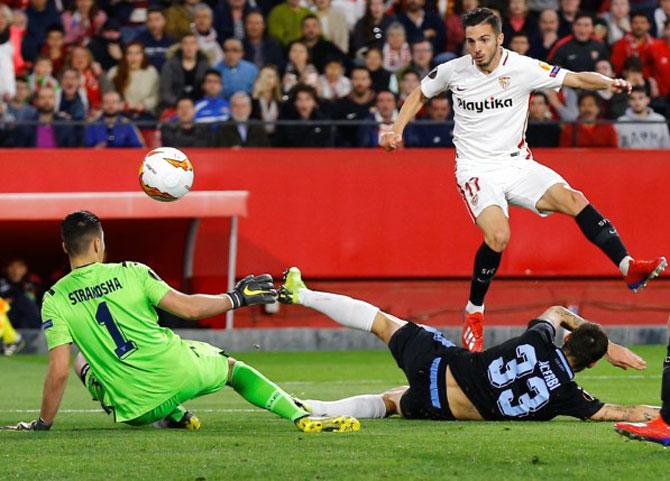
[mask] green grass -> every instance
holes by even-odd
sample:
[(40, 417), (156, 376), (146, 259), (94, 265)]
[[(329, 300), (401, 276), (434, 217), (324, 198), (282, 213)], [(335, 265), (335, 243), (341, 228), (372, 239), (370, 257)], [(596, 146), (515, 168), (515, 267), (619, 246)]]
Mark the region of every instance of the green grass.
[[(349, 479), (394, 480), (472, 479), (529, 480), (537, 479), (632, 480), (667, 479), (668, 453), (659, 445), (629, 441), (612, 432), (612, 423), (587, 423), (564, 418), (547, 423), (512, 423), (408, 421), (396, 418), (364, 422), (362, 432), (349, 434), (302, 434), (286, 421), (259, 410), (245, 411), (251, 407), (229, 389), (187, 404), (203, 421), (203, 429), (196, 433), (116, 426), (101, 412), (80, 411), (97, 409), (76, 377), (72, 375), (56, 425), (49, 433), (0, 432), (0, 479), (43, 480), (212, 480), (340, 480)], [(297, 396), (330, 398), (379, 391), (404, 383), (403, 377), (387, 352), (334, 353), (251, 353), (238, 356), (261, 370)], [(623, 372), (605, 364), (578, 376), (578, 381), (593, 394), (608, 402), (659, 404), (660, 374), (664, 347), (646, 346), (635, 349), (647, 359), (650, 367), (643, 373)], [(46, 357), (20, 356), (0, 360), (0, 421), (2, 425), (35, 418), (36, 412), (20, 412), (39, 408)]]

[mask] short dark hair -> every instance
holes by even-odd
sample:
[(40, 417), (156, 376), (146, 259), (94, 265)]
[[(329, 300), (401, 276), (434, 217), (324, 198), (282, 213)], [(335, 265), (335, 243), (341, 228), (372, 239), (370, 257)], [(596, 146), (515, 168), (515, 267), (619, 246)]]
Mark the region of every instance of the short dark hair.
[(476, 26), (483, 24), (487, 24), (491, 26), (497, 35), (501, 32), (501, 26), (499, 17), (494, 11), (488, 8), (478, 8), (463, 15), (463, 24), (464, 28)]
[(77, 256), (86, 252), (91, 241), (96, 237), (100, 237), (102, 233), (102, 228), (101, 223), (98, 217), (90, 211), (83, 210), (71, 213), (65, 217), (61, 223), (61, 235), (66, 251), (69, 256)]
[(362, 65), (357, 65), (353, 67), (352, 68), (350, 72), (350, 77), (353, 77), (353, 72), (358, 71), (365, 71), (370, 77), (371, 75), (370, 70), (366, 67)]
[(548, 98), (546, 94), (542, 91), (533, 91), (532, 94), (532, 98), (539, 97), (543, 98), (546, 104), (547, 103), (548, 105)]
[(633, 86), (631, 90), (631, 93), (636, 92), (644, 93), (646, 97), (647, 94), (648, 96), (645, 86), (641, 85), (635, 85), (637, 86)]
[(631, 22), (635, 17), (642, 17), (646, 19), (650, 24), (651, 22), (649, 18), (646, 14), (641, 11), (635, 11), (637, 12), (633, 12), (630, 14), (630, 18)]
[(587, 91), (581, 93), (578, 98), (578, 106), (581, 106), (582, 102), (587, 98), (593, 98), (597, 105), (598, 103), (598, 98), (597, 94), (591, 91)]
[(529, 40), (529, 36), (526, 32), (522, 31), (517, 31), (519, 32), (514, 32), (511, 36), (510, 41), (510, 43), (513, 39), (522, 37), (526, 39), (527, 40)]
[(176, 102), (175, 105), (179, 105), (180, 102), (184, 101), (188, 101), (192, 103), (193, 104), (195, 104), (194, 100), (190, 97), (186, 95), (183, 95), (179, 97)]
[(158, 5), (152, 5), (154, 6), (149, 6), (147, 10), (147, 16), (152, 13), (158, 13), (165, 17), (165, 12), (164, 8)]
[(203, 82), (206, 77), (210, 75), (214, 75), (218, 77), (220, 79), (222, 79), (222, 75), (220, 71), (212, 68), (208, 68), (205, 72), (202, 78), (203, 78)]
[(302, 28), (306, 22), (307, 21), (310, 19), (315, 19), (319, 24), (320, 26), (320, 20), (318, 16), (312, 13), (305, 15), (305, 17), (303, 17), (300, 23), (301, 27)]
[(577, 22), (577, 20), (581, 19), (582, 18), (586, 18), (590, 19), (593, 24), (594, 22), (594, 17), (592, 14), (585, 11), (578, 11), (573, 21), (573, 24)]
[(290, 103), (294, 104), (297, 99), (299, 93), (306, 93), (310, 95), (318, 105), (318, 94), (315, 88), (310, 85), (303, 83), (297, 83), (289, 92)]
[(402, 80), (409, 74), (415, 75), (420, 81), (421, 77), (421, 76), (418, 71), (412, 68), (408, 68), (402, 72), (400, 76), (400, 80)]
[(45, 37), (46, 35), (47, 37), (49, 33), (54, 32), (58, 32), (64, 35), (65, 35), (65, 31), (63, 27), (59, 24), (53, 24), (47, 28)]
[(572, 362), (572, 367), (575, 372), (580, 371), (605, 356), (608, 348), (608, 337), (598, 324), (588, 322), (580, 325), (566, 339), (563, 346), (563, 350)]

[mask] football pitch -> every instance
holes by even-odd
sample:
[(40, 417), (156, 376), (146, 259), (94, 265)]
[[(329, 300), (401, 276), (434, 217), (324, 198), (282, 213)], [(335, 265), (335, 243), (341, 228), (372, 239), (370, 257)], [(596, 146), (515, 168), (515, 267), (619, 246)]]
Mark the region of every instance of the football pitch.
[[(435, 479), (566, 480), (659, 480), (668, 478), (668, 452), (660, 445), (630, 441), (614, 433), (611, 423), (594, 423), (562, 418), (546, 423), (408, 421), (397, 418), (364, 422), (360, 433), (301, 434), (291, 423), (248, 405), (230, 389), (191, 402), (186, 406), (195, 411), (204, 425), (198, 433), (114, 425), (90, 398), (76, 376), (71, 375), (62, 407), (51, 432), (0, 432), (0, 480), (193, 480), (201, 481), (224, 480), (431, 480)], [(386, 351), (359, 351), (355, 352), (281, 353), (250, 352), (238, 355), (298, 397), (332, 399), (349, 395), (378, 392), (403, 383), (403, 376)], [(577, 376), (577, 381), (592, 394), (607, 402), (659, 405), (661, 365), (665, 346), (642, 346), (634, 349), (650, 363), (645, 372), (624, 372), (604, 363)], [(42, 385), (47, 363), (45, 356), (20, 356), (0, 359), (0, 425), (35, 419), (40, 404)]]

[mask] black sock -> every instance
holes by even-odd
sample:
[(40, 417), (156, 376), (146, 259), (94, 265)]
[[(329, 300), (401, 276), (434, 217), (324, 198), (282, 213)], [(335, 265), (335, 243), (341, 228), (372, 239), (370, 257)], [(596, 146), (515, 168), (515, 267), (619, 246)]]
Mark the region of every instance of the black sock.
[(605, 218), (589, 203), (575, 218), (575, 219), (581, 230), (588, 239), (605, 253), (618, 267), (621, 261), (629, 254), (622, 242), (616, 230), (609, 220)]
[(484, 241), (478, 250), (475, 257), (474, 270), (471, 283), (471, 287), (469, 301), (476, 306), (482, 306), (484, 302), (484, 298), (491, 282), (496, 272), (503, 254), (492, 250)]
[(670, 342), (669, 342), (665, 358), (663, 363), (662, 382), (662, 388), (661, 397), (663, 402), (660, 414), (663, 419), (666, 423), (670, 424)]

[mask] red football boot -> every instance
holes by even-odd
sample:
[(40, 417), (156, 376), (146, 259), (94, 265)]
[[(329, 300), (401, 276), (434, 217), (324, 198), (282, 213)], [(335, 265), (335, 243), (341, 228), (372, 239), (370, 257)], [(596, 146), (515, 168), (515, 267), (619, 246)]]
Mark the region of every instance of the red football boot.
[(667, 266), (667, 262), (665, 257), (660, 257), (653, 260), (631, 260), (629, 265), (628, 272), (624, 279), (629, 289), (636, 292), (645, 287), (649, 280), (659, 276)]
[(621, 422), (615, 424), (615, 431), (632, 439), (649, 441), (659, 443), (665, 446), (670, 445), (670, 426), (660, 417), (646, 423), (633, 423)]
[(478, 312), (470, 313), (465, 312), (464, 317), (464, 321), (461, 341), (465, 348), (472, 352), (481, 352), (483, 349), (483, 313)]

